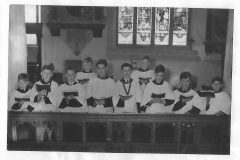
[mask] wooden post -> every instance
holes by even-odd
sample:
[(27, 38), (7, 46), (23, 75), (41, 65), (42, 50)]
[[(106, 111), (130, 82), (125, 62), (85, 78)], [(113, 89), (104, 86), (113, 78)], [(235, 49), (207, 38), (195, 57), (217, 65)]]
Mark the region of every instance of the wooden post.
[(87, 122), (83, 121), (83, 124), (82, 129), (83, 127), (82, 133), (83, 131), (82, 135), (82, 139), (84, 147), (84, 151), (86, 151), (86, 123)]
[(181, 145), (181, 133), (182, 123), (178, 122), (177, 125), (177, 153), (180, 153)]
[(111, 151), (112, 137), (112, 122), (107, 122), (107, 138), (106, 151), (109, 152)]
[(42, 123), (39, 121), (37, 121), (36, 124), (36, 132), (37, 130), (36, 134), (36, 138), (37, 142), (41, 142), (42, 140), (42, 135), (41, 137), (42, 133)]
[(151, 125), (153, 125), (151, 138), (152, 148), (152, 152), (155, 152), (155, 132), (156, 124), (154, 121), (153, 124)]
[(62, 122), (61, 121), (57, 121), (57, 125), (56, 134), (56, 140), (58, 143), (62, 142)]
[(132, 127), (132, 123), (131, 122), (127, 122), (126, 131), (126, 152), (129, 153), (131, 152), (131, 139)]
[(14, 142), (17, 141), (17, 131), (16, 126), (17, 128), (16, 121), (12, 120), (12, 139)]

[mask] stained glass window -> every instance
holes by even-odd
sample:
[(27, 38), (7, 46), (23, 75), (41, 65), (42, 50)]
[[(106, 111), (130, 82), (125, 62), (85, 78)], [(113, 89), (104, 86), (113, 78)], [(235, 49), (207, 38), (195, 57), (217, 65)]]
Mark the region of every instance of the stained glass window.
[(118, 44), (122, 44), (145, 45), (152, 45), (150, 44), (159, 45), (182, 46), (187, 46), (188, 28), (188, 22), (189, 8), (180, 8), (158, 7), (154, 8), (148, 7), (119, 7), (118, 16)]
[(137, 37), (136, 43), (139, 44), (143, 45), (147, 45), (151, 44), (151, 37), (152, 19), (152, 12), (151, 7), (141, 7), (137, 8), (137, 33), (136, 37)]
[(119, 7), (118, 18), (118, 44), (133, 44), (133, 24), (134, 8), (132, 7)]
[(169, 43), (169, 35), (170, 19), (170, 8), (165, 8), (157, 7), (155, 11), (155, 42), (153, 42), (157, 45), (168, 45)]
[(187, 38), (188, 22), (188, 9), (186, 8), (174, 8), (173, 25), (173, 45), (187, 45)]

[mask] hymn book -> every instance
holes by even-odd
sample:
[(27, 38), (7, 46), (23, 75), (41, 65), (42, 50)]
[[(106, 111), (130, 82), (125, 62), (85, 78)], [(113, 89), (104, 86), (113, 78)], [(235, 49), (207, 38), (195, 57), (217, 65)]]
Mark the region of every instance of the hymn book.
[(15, 101), (19, 102), (23, 100), (26, 101), (30, 101), (30, 98), (15, 98)]
[(43, 90), (47, 90), (47, 92), (50, 92), (51, 90), (50, 85), (42, 85), (36, 84), (36, 88), (38, 92), (39, 92)]

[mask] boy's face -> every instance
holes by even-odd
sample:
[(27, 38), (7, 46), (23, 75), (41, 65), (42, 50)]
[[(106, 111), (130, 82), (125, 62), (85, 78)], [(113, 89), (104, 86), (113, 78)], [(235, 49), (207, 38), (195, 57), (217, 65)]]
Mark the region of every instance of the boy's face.
[(50, 77), (51, 78), (53, 74), (51, 70), (46, 69), (41, 72), (42, 78), (42, 79), (46, 82), (50, 81)]
[(158, 81), (162, 82), (160, 81), (162, 81), (164, 76), (164, 72), (155, 73), (154, 71), (155, 76), (155, 80)]
[(29, 83), (29, 81), (27, 81), (19, 79), (18, 82), (20, 90), (21, 89), (26, 89), (26, 88)]
[(67, 70), (67, 74), (66, 72), (65, 76), (67, 80), (67, 81), (71, 83), (75, 81), (76, 76), (75, 71), (71, 70)]
[(84, 63), (84, 67), (85, 71), (90, 71), (91, 69), (92, 63), (88, 62), (85, 61)]
[(148, 59), (145, 59), (141, 61), (141, 68), (144, 70), (146, 70), (148, 67), (150, 63)]
[(189, 87), (191, 83), (191, 81), (189, 77), (185, 79), (183, 79), (185, 78), (181, 79), (181, 88), (187, 90)]
[(131, 71), (130, 67), (123, 67), (122, 71), (123, 75), (123, 76), (125, 79), (129, 79), (131, 74), (132, 69)]
[(104, 64), (98, 64), (97, 69), (98, 73), (100, 77), (105, 77), (107, 68)]
[(222, 88), (222, 84), (218, 81), (214, 81), (211, 85), (212, 89), (213, 87), (214, 92), (218, 92), (221, 91)]

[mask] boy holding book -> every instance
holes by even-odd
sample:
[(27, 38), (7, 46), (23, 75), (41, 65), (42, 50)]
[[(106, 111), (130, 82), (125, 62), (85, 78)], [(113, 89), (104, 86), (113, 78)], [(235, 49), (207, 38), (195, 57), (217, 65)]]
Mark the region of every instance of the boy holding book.
[(112, 103), (113, 90), (115, 83), (115, 81), (107, 75), (107, 61), (103, 59), (99, 59), (96, 65), (98, 73), (97, 77), (94, 77), (90, 79), (86, 88), (86, 90), (87, 96), (86, 96), (89, 112), (94, 113), (113, 113), (113, 101)]
[(57, 110), (57, 100), (58, 88), (58, 84), (53, 80), (50, 78), (54, 75), (53, 74), (54, 67), (52, 63), (49, 65), (44, 65), (42, 68), (42, 70), (41, 74), (42, 78), (41, 80), (36, 82), (33, 87), (32, 90), (30, 97), (31, 102), (33, 102), (35, 106), (33, 111), (38, 111), (42, 112), (55, 111)]
[(142, 90), (138, 82), (137, 81), (133, 81), (130, 77), (132, 69), (132, 67), (129, 63), (125, 63), (121, 65), (121, 70), (123, 74), (123, 78), (121, 80), (117, 81), (114, 87), (113, 95), (114, 113), (136, 113), (138, 112), (138, 108), (140, 108), (140, 104), (142, 99)]
[(163, 80), (163, 79), (165, 72), (165, 68), (163, 65), (159, 65), (155, 67), (155, 73), (154, 71), (155, 77), (155, 79), (147, 84), (146, 88), (144, 92), (143, 99), (141, 104), (142, 108), (148, 107), (146, 109), (146, 113), (168, 113), (172, 111), (168, 107), (174, 103), (174, 99), (175, 97), (171, 87), (169, 83)]
[(59, 89), (58, 100), (60, 105), (59, 106), (60, 111), (65, 112), (87, 112), (86, 103), (86, 94), (84, 86), (82, 84), (75, 82), (76, 74), (74, 69), (69, 67), (69, 68), (66, 69), (66, 73), (65, 76), (67, 80), (67, 82), (61, 85), (60, 85)]
[(20, 73), (18, 77), (18, 84), (19, 88), (13, 91), (10, 96), (9, 103), (9, 109), (7, 110), (22, 111), (32, 111), (33, 109), (33, 105), (30, 101), (30, 96), (31, 90), (28, 85), (29, 83), (29, 78), (27, 74), (25, 73)]
[(218, 77), (214, 77), (211, 84), (212, 92), (201, 92), (201, 94), (204, 93), (202, 96), (203, 98), (204, 111), (202, 113), (204, 114), (220, 116), (221, 115), (228, 115), (230, 114), (230, 110), (231, 102), (229, 95), (223, 91), (222, 92), (223, 82), (222, 78)]
[(93, 72), (91, 68), (92, 68), (93, 61), (91, 57), (86, 57), (84, 60), (83, 65), (83, 69), (82, 71), (77, 73), (76, 76), (75, 81), (80, 83), (81, 84), (86, 88), (86, 86), (89, 80), (90, 79), (94, 77), (96, 77), (96, 73)]
[(139, 82), (140, 85), (143, 91), (145, 90), (146, 86), (150, 81), (154, 80), (155, 76), (154, 78), (154, 71), (149, 69), (150, 61), (150, 60), (149, 56), (143, 56), (141, 59), (141, 67), (137, 70), (133, 71), (131, 75), (131, 78), (136, 81)]
[(202, 102), (200, 97), (196, 91), (192, 89), (191, 88), (191, 73), (187, 72), (182, 72), (180, 75), (180, 81), (181, 85), (180, 88), (179, 88), (174, 91), (175, 97), (175, 101), (172, 110), (175, 114), (199, 114), (202, 110)]

